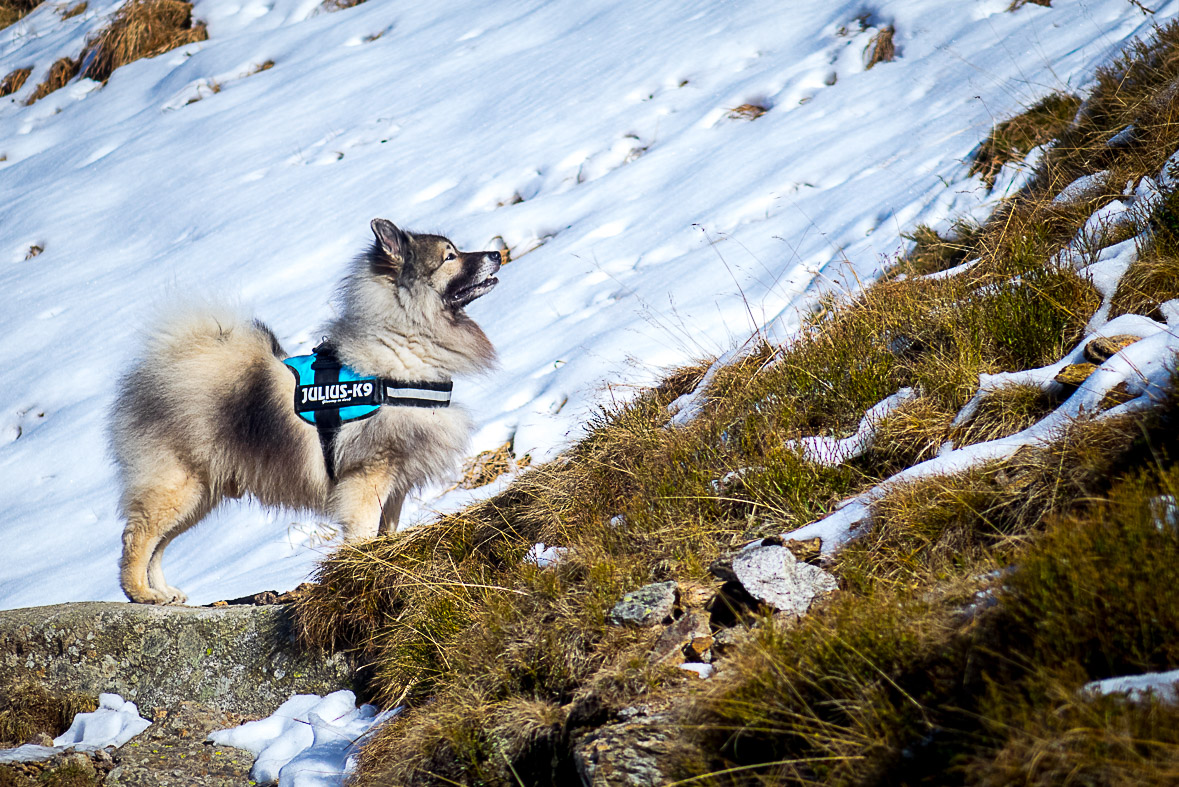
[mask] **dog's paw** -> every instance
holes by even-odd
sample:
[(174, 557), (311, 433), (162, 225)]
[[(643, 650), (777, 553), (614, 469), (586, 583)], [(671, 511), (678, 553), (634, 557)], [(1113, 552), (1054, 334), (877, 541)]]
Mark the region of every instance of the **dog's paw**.
[(170, 599), (162, 603), (171, 604), (182, 604), (186, 603), (188, 599), (186, 594), (177, 588), (170, 586), (165, 586), (162, 590), (163, 594)]
[(127, 590), (128, 597), (134, 602), (139, 603), (163, 605), (184, 603), (187, 599), (186, 595), (177, 589), (167, 586), (163, 589), (148, 587), (136, 588)]

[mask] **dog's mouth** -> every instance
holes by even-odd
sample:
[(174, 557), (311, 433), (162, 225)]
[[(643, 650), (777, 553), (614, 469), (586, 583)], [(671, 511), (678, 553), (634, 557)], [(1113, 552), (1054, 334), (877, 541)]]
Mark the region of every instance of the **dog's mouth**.
[(499, 283), (496, 277), (492, 276), (482, 281), (457, 290), (451, 295), (449, 299), (452, 305), (460, 308), (485, 295), (489, 292)]

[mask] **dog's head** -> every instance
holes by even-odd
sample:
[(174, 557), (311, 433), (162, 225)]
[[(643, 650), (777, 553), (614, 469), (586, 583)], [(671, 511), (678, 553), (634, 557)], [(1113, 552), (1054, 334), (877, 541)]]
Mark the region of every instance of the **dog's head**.
[(498, 282), (494, 275), (503, 264), (499, 251), (460, 252), (450, 240), (440, 235), (407, 233), (386, 220), (377, 218), (370, 223), (375, 236), (374, 246), (368, 257), (371, 273), (391, 279), (396, 285), (411, 289), (424, 287), (438, 296), (446, 308), (458, 310), (492, 290)]

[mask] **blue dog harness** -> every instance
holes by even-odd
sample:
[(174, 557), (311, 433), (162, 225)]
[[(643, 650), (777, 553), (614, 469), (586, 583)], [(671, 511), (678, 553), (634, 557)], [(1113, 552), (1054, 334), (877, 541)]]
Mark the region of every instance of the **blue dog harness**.
[(435, 407), (449, 407), (453, 383), (394, 381), (379, 377), (365, 377), (340, 362), (333, 346), (325, 342), (317, 346), (310, 355), (296, 356), (282, 361), (296, 377), (294, 408), (297, 416), (317, 429), (329, 478), (335, 482), (334, 443), (340, 427), (345, 423), (362, 420), (376, 414), (382, 406)]

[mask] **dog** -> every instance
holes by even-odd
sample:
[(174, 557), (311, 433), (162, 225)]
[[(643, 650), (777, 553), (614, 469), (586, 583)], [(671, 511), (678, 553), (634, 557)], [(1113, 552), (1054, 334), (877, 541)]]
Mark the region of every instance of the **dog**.
[[(310, 510), (336, 520), (348, 542), (396, 530), (404, 497), (413, 487), (444, 477), (465, 450), (472, 426), (462, 410), (442, 405), (454, 376), (486, 371), (495, 364), (495, 348), (463, 308), (494, 289), (502, 260), (499, 251), (460, 252), (446, 236), (405, 232), (385, 219), (373, 219), (374, 243), (356, 259), (341, 286), (339, 315), (325, 326), (326, 343), (317, 347), (315, 373), (362, 381), (333, 386), (300, 377), (272, 331), (262, 322), (209, 308), (171, 316), (149, 336), (143, 354), (120, 382), (108, 433), (121, 484), (120, 513), (126, 521), (119, 575), (123, 591), (133, 602), (163, 604), (185, 603), (186, 594), (166, 583), (161, 562), (167, 544), (205, 517), (222, 499), (250, 495), (264, 505)], [(368, 414), (358, 420), (339, 420), (332, 396), (353, 396), (358, 390), (387, 392), (392, 399), (357, 409)]]

